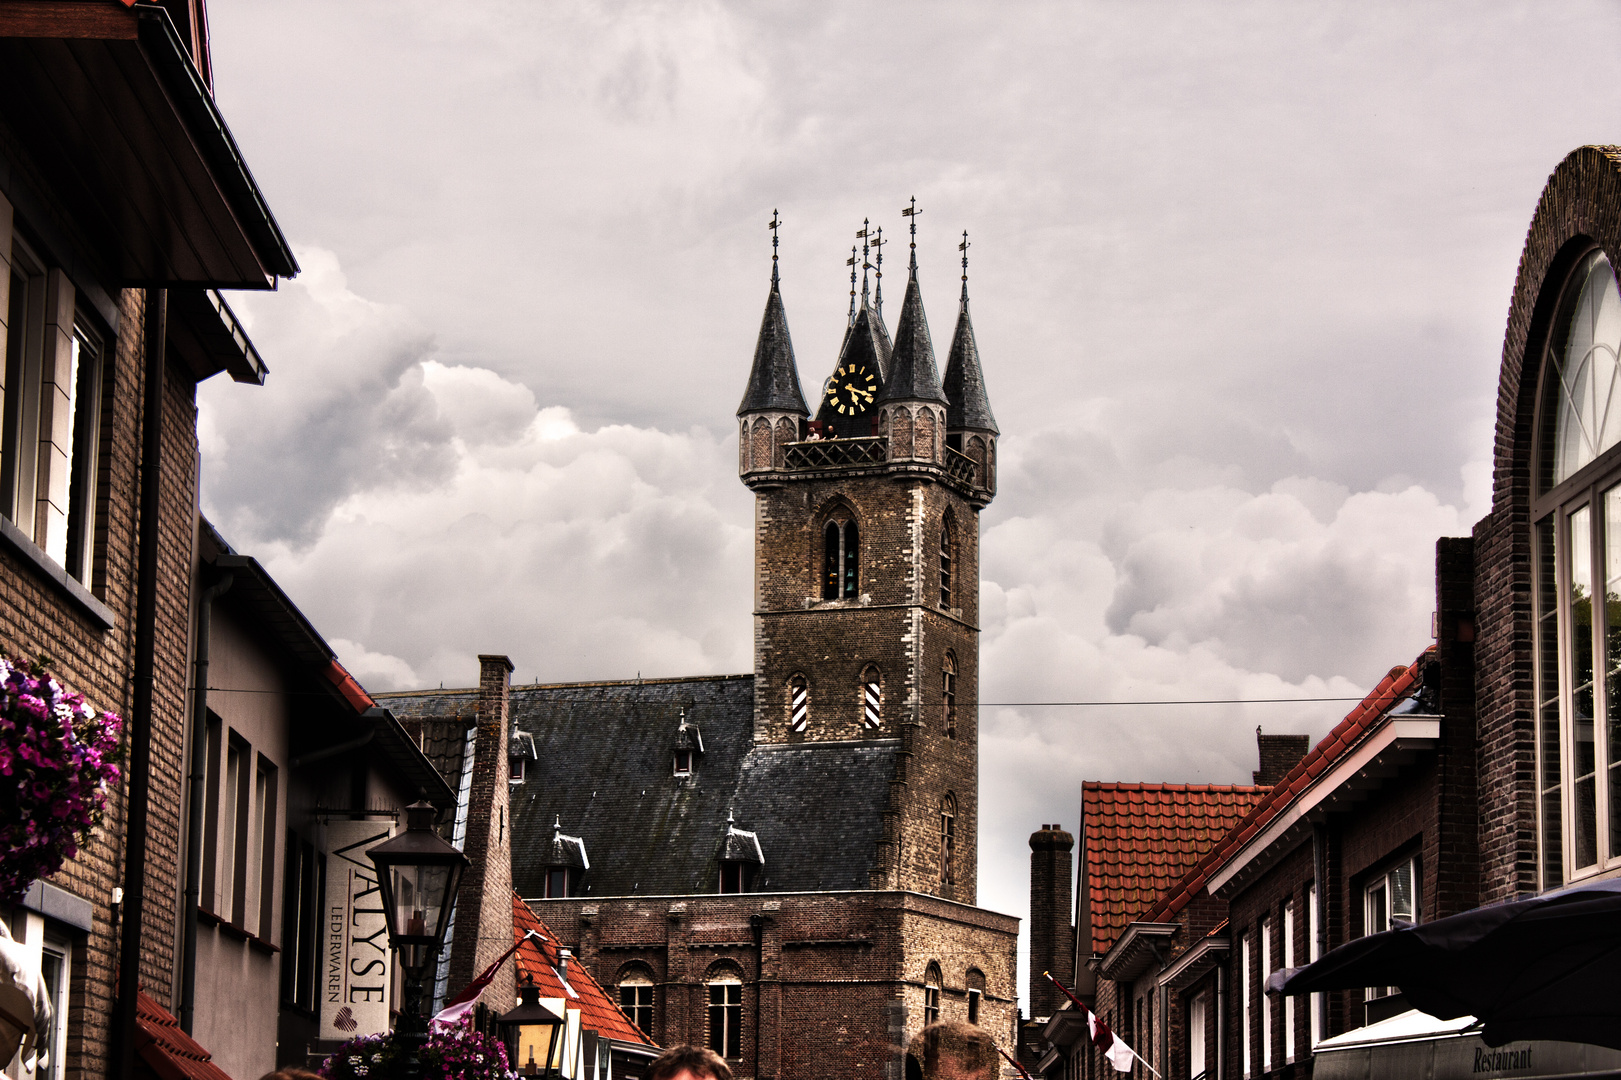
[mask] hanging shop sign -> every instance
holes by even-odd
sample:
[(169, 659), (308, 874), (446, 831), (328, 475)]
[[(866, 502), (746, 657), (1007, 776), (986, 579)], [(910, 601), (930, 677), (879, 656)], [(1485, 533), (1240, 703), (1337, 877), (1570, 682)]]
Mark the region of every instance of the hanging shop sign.
[(324, 942), (320, 988), (320, 1038), (344, 1041), (358, 1036), (388, 1031), (392, 960), (382, 899), (374, 866), (365, 852), (392, 837), (395, 824), (389, 820), (334, 820), (327, 823), (326, 885), (323, 910)]

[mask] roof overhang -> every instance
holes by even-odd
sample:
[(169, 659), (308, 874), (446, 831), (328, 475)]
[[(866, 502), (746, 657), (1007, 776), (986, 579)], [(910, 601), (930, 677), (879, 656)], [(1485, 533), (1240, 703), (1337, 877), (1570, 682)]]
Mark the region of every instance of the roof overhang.
[(1433, 749), (1440, 738), (1441, 718), (1433, 714), (1391, 715), (1306, 788), (1291, 803), (1212, 872), (1207, 885), (1210, 894), (1225, 900), (1254, 880), (1309, 835), (1312, 823), (1323, 821), (1329, 814), (1350, 810), (1411, 764), (1422, 753)]
[(0, 0), (0, 117), (14, 129), (33, 165), (74, 219), (74, 230), (100, 255), (115, 285), (126, 287), (188, 285), (265, 290), (298, 272), (298, 265), (211, 96), (164, 10), (157, 5), (69, 0)]
[(1194, 983), (1219, 963), (1223, 962), (1230, 953), (1230, 939), (1224, 935), (1205, 937), (1177, 958), (1161, 975), (1158, 981), (1161, 986), (1175, 989)]
[(1081, 1012), (1066, 1003), (1065, 1007), (1053, 1013), (1048, 1019), (1041, 1031), (1042, 1036), (1052, 1047), (1065, 1049), (1089, 1038), (1089, 1026), (1086, 1018)]
[(1131, 922), (1101, 960), (1099, 971), (1104, 977), (1116, 981), (1129, 981), (1137, 978), (1156, 964), (1163, 962), (1164, 949), (1181, 928), (1177, 923)]
[(235, 382), (263, 385), (267, 372), (267, 368), (241, 323), (221, 294), (216, 289), (171, 289), (169, 297), (168, 341), (171, 349), (186, 362), (198, 382), (225, 370)]

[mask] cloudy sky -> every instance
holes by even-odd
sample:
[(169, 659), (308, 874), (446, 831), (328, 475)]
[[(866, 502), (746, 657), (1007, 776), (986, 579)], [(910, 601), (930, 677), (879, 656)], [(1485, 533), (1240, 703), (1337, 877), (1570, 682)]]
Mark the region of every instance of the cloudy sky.
[(750, 496), (735, 478), (735, 419), (769, 280), (771, 211), (781, 209), (783, 291), (804, 384), (814, 388), (833, 365), (848, 302), (847, 249), (865, 217), (900, 240), (907, 198), (918, 197), (920, 279), (937, 343), (950, 340), (960, 231), (970, 231), (975, 324), (1004, 444), (1000, 495), (983, 516), (981, 904), (1025, 915), (1029, 832), (1048, 821), (1075, 828), (1082, 779), (1247, 782), (1257, 727), (1322, 735), (1347, 704), (1044, 706), (1029, 704), (1356, 696), (1428, 644), (1434, 538), (1466, 534), (1489, 500), (1489, 436), (1502, 331), (1520, 246), (1545, 177), (1577, 145), (1621, 140), (1621, 9), (1614, 4), (799, 3), (414, 3), (215, 0), (210, 6), (218, 99), (305, 269), (277, 293), (236, 298), (272, 373), (262, 390), (215, 381), (202, 391), (205, 508), (238, 548), (260, 557), (373, 690), (473, 683), (478, 652), (508, 652), (522, 682), (749, 671)]

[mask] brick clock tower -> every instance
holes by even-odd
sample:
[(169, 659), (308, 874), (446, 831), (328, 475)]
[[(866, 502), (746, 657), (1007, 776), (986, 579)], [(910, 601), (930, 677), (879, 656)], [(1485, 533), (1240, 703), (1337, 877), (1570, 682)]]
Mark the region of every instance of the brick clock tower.
[(747, 389), (739, 410), (740, 478), (756, 495), (754, 606), (755, 745), (899, 742), (880, 838), (870, 859), (870, 887), (928, 893), (971, 905), (976, 904), (979, 511), (994, 497), (997, 427), (989, 406), (969, 313), (965, 251), (960, 308), (943, 379), (939, 372), (918, 283), (914, 227), (907, 285), (893, 343), (884, 326), (881, 294), (870, 302), (866, 281), (855, 299), (838, 361), (820, 389), (814, 421), (801, 390), (774, 258), (771, 286)]

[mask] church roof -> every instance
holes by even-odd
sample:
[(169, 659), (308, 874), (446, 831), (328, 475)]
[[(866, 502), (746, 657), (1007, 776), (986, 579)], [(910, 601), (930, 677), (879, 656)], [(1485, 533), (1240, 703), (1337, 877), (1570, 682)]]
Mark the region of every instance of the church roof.
[[(754, 680), (752, 674), (649, 680), (516, 686), (511, 689), (510, 722), (533, 734), (539, 756), (526, 781), (510, 790), (514, 888), (527, 897), (543, 896), (545, 871), (557, 829), (582, 839), (592, 864), (582, 883), (585, 897), (714, 893), (731, 813), (736, 830), (753, 833), (766, 860), (753, 887), (767, 892), (868, 889), (898, 744), (894, 740), (753, 746)], [(475, 689), (383, 695), (389, 708), (402, 716), (458, 716), (477, 698)], [(691, 777), (674, 775), (672, 742), (683, 713), (703, 730), (703, 753), (695, 756)]]
[(951, 429), (970, 429), (999, 433), (988, 399), (967, 300), (965, 293), (949, 353), (942, 388), (949, 401), (947, 412), (947, 426)]
[(809, 413), (801, 389), (792, 345), (781, 295), (774, 275), (760, 329), (753, 364), (744, 397), (737, 411), (738, 415), (760, 411), (787, 411), (805, 415)]
[(909, 276), (884, 384), (878, 396), (879, 401), (919, 400), (949, 404), (942, 391), (931, 338), (921, 299), (915, 269)]

